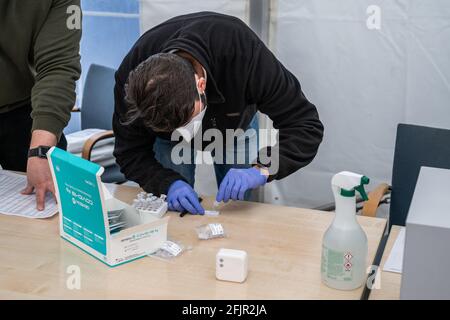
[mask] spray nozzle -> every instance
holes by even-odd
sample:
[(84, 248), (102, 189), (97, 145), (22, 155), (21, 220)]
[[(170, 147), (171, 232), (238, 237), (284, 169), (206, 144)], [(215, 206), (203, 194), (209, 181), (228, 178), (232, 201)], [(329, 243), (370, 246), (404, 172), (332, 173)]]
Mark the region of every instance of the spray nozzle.
[(363, 200), (366, 201), (369, 199), (367, 194), (364, 188), (364, 185), (367, 185), (370, 181), (370, 180), (367, 176), (363, 176), (362, 178), (361, 176), (361, 182), (359, 186), (355, 187), (355, 190), (359, 192)]
[(333, 186), (338, 187), (339, 193), (341, 196), (348, 197), (355, 197), (355, 191), (358, 191), (363, 199), (364, 200), (368, 200), (368, 196), (363, 186), (366, 185), (370, 182), (370, 179), (366, 176), (361, 175), (349, 172), (340, 172), (333, 177), (332, 184)]

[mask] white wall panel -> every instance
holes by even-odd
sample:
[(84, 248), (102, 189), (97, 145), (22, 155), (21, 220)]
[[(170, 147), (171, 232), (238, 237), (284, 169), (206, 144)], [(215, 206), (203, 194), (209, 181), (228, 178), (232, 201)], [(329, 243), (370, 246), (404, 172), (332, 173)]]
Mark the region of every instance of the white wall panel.
[[(317, 107), (325, 127), (325, 136), (317, 157), (311, 165), (284, 180), (273, 183), (265, 189), (265, 201), (298, 206), (314, 206), (333, 201), (330, 185), (331, 175), (342, 170), (349, 170), (365, 174), (372, 178), (371, 186), (382, 181), (390, 182), (397, 123), (402, 122), (450, 128), (450, 1), (438, 0), (429, 1), (411, 0), (384, 1), (348, 0), (279, 0), (271, 15), (271, 40), (272, 48), (285, 65), (298, 77), (306, 95)], [(366, 11), (371, 4), (380, 8), (380, 29), (368, 29), (367, 21), (371, 14)]]

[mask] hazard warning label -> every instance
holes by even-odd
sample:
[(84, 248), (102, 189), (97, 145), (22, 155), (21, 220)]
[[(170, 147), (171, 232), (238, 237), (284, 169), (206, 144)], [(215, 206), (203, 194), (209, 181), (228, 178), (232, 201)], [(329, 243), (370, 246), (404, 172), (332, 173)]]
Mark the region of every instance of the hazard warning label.
[(347, 272), (351, 270), (352, 265), (351, 260), (353, 257), (353, 255), (349, 252), (347, 252), (344, 256), (344, 267), (346, 272), (347, 270)]

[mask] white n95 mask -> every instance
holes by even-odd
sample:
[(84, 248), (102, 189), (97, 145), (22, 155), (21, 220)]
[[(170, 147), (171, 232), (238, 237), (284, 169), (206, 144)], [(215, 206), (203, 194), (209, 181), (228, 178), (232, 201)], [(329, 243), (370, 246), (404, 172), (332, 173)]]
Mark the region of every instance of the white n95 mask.
[(189, 143), (194, 137), (197, 133), (198, 131), (201, 127), (203, 118), (205, 114), (207, 107), (206, 102), (206, 98), (204, 97), (202, 100), (202, 95), (204, 96), (204, 94), (202, 94), (201, 96), (200, 94), (200, 100), (204, 106), (203, 110), (189, 121), (185, 126), (176, 129), (177, 132), (183, 137), (185, 141)]

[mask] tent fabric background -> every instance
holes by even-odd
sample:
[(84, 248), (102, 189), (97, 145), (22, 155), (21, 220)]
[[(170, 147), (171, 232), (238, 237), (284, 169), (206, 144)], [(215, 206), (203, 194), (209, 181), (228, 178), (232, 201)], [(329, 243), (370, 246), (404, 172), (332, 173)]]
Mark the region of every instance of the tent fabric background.
[(143, 32), (173, 17), (180, 15), (201, 11), (211, 11), (218, 12), (235, 16), (248, 23), (249, 0), (210, 0), (206, 1), (198, 0), (185, 1), (175, 0), (141, 0), (140, 13), (141, 11), (141, 31)]
[[(342, 170), (348, 170), (364, 174), (372, 178), (370, 188), (383, 181), (390, 183), (397, 123), (401, 122), (446, 128), (450, 127), (450, 2), (443, 0), (422, 1), (418, 0), (376, 1), (356, 0), (335, 1), (329, 0), (279, 0), (271, 14), (271, 40), (272, 48), (278, 57), (299, 79), (307, 96), (317, 107), (325, 127), (325, 136), (317, 156), (311, 165), (284, 180), (273, 183), (265, 189), (265, 201), (287, 205), (311, 207), (333, 201), (330, 183), (333, 174)], [(374, 4), (380, 8), (380, 29), (369, 29), (366, 22), (370, 17), (366, 8)]]

